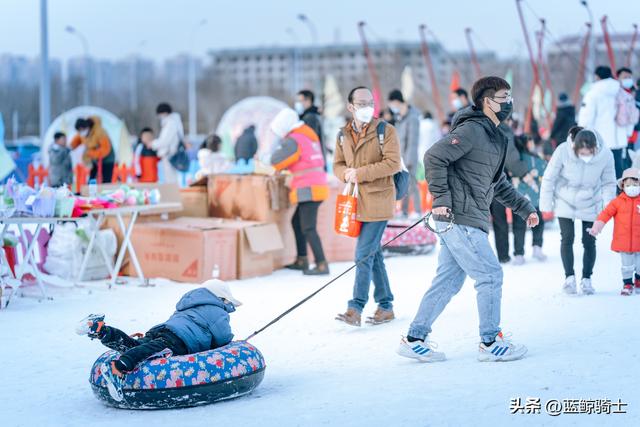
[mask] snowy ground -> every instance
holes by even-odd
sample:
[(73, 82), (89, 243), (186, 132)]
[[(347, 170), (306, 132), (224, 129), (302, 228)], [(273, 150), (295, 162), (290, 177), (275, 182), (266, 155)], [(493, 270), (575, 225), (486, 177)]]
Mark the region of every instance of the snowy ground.
[[(555, 229), (547, 233), (545, 248), (551, 259), (545, 264), (530, 261), (523, 267), (506, 266), (502, 313), (503, 328), (529, 347), (528, 357), (522, 361), (498, 364), (477, 363), (477, 313), (473, 283), (467, 283), (436, 323), (432, 337), (446, 353), (449, 361), (437, 364), (421, 364), (398, 357), (394, 351), (435, 271), (436, 255), (389, 259), (387, 264), (395, 297), (397, 320), (384, 326), (352, 328), (332, 320), (335, 314), (344, 309), (351, 292), (353, 276), (343, 279), (252, 341), (264, 354), (268, 366), (265, 380), (253, 394), (236, 400), (203, 407), (169, 411), (128, 411), (106, 408), (93, 396), (88, 383), (89, 368), (103, 349), (99, 343), (73, 334), (75, 323), (89, 312), (107, 312), (107, 322), (131, 332), (143, 331), (168, 317), (180, 295), (193, 286), (161, 282), (154, 288), (120, 286), (108, 292), (103, 286), (86, 289), (52, 289), (55, 300), (41, 303), (32, 298), (17, 298), (0, 315), (0, 426), (100, 426), (104, 425), (195, 426), (205, 425), (234, 426), (380, 426), (563, 425), (640, 426), (640, 296), (620, 297), (619, 257), (608, 250), (611, 233), (610, 225), (598, 242), (599, 257), (593, 281), (598, 293), (592, 297), (562, 295), (559, 291), (563, 277), (559, 253), (559, 232)], [(232, 315), (232, 327), (240, 340), (323, 283), (324, 278), (305, 278), (293, 272), (280, 271), (270, 277), (231, 283), (235, 295), (246, 304)], [(626, 415), (562, 415), (554, 417), (543, 415), (509, 415), (510, 398), (540, 397), (543, 403), (550, 399), (620, 399), (629, 404)], [(339, 273), (347, 264), (333, 264), (332, 272)], [(376, 309), (370, 302), (366, 314)]]

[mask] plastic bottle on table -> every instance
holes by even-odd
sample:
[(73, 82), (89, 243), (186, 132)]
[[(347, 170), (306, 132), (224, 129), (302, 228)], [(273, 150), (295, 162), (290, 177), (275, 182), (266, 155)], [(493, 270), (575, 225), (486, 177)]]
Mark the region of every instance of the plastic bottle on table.
[(97, 196), (97, 183), (96, 179), (91, 179), (89, 182), (89, 195), (91, 199), (95, 199)]

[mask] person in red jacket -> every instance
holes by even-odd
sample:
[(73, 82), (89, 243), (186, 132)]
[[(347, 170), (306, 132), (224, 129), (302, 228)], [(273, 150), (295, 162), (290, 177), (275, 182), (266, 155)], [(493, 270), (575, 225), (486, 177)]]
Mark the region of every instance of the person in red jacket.
[(640, 169), (630, 168), (624, 171), (622, 178), (618, 180), (618, 186), (623, 192), (613, 200), (609, 204), (600, 214), (589, 231), (592, 236), (599, 234), (610, 219), (614, 217), (614, 233), (611, 247), (613, 251), (621, 253), (622, 265), (623, 288), (621, 294), (627, 296), (632, 294), (635, 285), (635, 294), (640, 294), (640, 196)]

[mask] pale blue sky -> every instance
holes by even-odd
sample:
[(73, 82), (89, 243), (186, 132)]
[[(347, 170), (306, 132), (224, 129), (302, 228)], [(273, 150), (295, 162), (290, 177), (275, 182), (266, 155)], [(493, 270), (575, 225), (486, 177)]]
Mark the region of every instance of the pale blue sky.
[[(73, 25), (87, 36), (91, 55), (102, 58), (121, 58), (135, 52), (159, 60), (190, 50), (202, 56), (209, 48), (285, 45), (295, 43), (285, 28), (293, 28), (300, 45), (311, 44), (309, 29), (295, 18), (300, 13), (306, 13), (317, 27), (320, 44), (332, 43), (338, 33), (341, 42), (358, 42), (357, 21), (364, 20), (371, 26), (370, 39), (374, 40), (418, 40), (418, 25), (425, 22), (449, 50), (466, 50), (464, 28), (471, 26), (477, 35), (475, 42), (477, 50), (492, 48), (502, 55), (524, 54), (524, 43), (514, 0), (400, 0), (386, 1), (364, 0), (234, 0), (49, 0), (50, 52), (51, 57), (65, 58), (81, 54), (80, 41), (64, 31), (65, 26)], [(0, 52), (36, 56), (39, 49), (39, 0), (0, 0)], [(588, 15), (578, 0), (525, 0), (524, 10), (531, 29), (539, 27), (538, 21), (527, 4), (539, 15), (547, 19), (549, 29), (556, 37), (581, 31)], [(596, 29), (600, 32), (599, 18), (606, 13), (617, 33), (631, 31), (633, 19), (640, 21), (640, 6), (637, 0), (589, 0), (597, 24)], [(198, 30), (194, 43), (190, 42), (193, 27), (204, 18), (209, 22)]]

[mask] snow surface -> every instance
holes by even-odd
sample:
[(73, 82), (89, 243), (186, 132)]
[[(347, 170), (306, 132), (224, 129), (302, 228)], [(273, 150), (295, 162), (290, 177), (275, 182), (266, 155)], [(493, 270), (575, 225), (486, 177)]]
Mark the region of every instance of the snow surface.
[[(611, 224), (598, 241), (598, 260), (594, 276), (595, 296), (568, 296), (559, 292), (563, 278), (559, 252), (559, 232), (554, 228), (546, 234), (545, 250), (551, 258), (543, 264), (529, 260), (523, 267), (506, 266), (503, 292), (502, 329), (513, 332), (514, 339), (530, 347), (526, 360), (506, 363), (477, 363), (477, 311), (473, 284), (468, 282), (435, 323), (432, 338), (447, 355), (447, 362), (426, 365), (396, 356), (395, 350), (433, 276), (438, 255), (388, 259), (387, 265), (395, 297), (396, 321), (382, 326), (354, 328), (333, 321), (335, 314), (344, 310), (352, 288), (353, 274), (344, 278), (252, 341), (266, 357), (267, 370), (264, 382), (250, 396), (202, 407), (167, 411), (131, 411), (108, 408), (93, 396), (88, 381), (91, 364), (105, 349), (97, 342), (74, 334), (76, 322), (90, 312), (106, 312), (106, 321), (131, 333), (145, 330), (169, 317), (179, 297), (194, 286), (159, 280), (152, 289), (125, 285), (109, 291), (100, 283), (81, 289), (50, 288), (55, 300), (40, 302), (33, 298), (16, 298), (0, 315), (0, 426), (100, 426), (119, 425), (178, 426), (317, 426), (386, 426), (559, 425), (640, 426), (640, 342), (639, 337), (640, 295), (621, 297), (619, 256), (609, 251)], [(273, 276), (231, 283), (235, 296), (245, 303), (232, 317), (232, 327), (240, 340), (325, 282), (325, 278), (309, 278), (290, 271), (278, 271)], [(625, 415), (543, 415), (509, 415), (511, 397), (551, 399), (620, 399), (629, 404)], [(349, 264), (332, 264), (332, 273), (340, 273)], [(581, 251), (576, 243), (576, 271), (580, 271)], [(364, 314), (371, 314), (376, 308), (371, 301)], [(37, 294), (33, 286), (24, 293)]]

